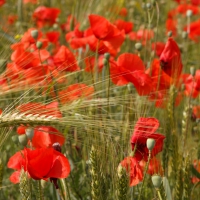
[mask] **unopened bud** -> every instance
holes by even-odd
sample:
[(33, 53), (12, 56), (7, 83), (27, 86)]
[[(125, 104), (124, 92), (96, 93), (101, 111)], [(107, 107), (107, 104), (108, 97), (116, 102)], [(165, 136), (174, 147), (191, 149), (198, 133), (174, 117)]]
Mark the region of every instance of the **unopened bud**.
[(182, 34), (182, 38), (185, 39), (188, 37), (188, 33), (185, 31), (183, 31)]
[(168, 37), (172, 37), (173, 33), (174, 32), (170, 31), (167, 33)]
[(152, 182), (155, 188), (158, 189), (160, 188), (162, 181), (162, 179), (160, 175), (154, 175), (150, 178), (152, 178)]
[(152, 7), (152, 4), (151, 3), (147, 3), (146, 6), (146, 7), (149, 11)]
[(33, 138), (34, 134), (34, 129), (32, 128), (27, 128), (25, 131), (26, 136), (27, 134), (28, 139), (32, 140), (31, 139)]
[(105, 59), (109, 60), (110, 56), (110, 53), (105, 53), (104, 56)]
[(155, 145), (155, 139), (149, 138), (148, 138), (146, 143), (148, 150), (152, 151)]
[(11, 136), (13, 137), (11, 138), (13, 142), (17, 144), (18, 142), (18, 135), (13, 135), (15, 136)]
[(38, 30), (32, 30), (31, 32), (31, 36), (36, 40), (38, 39)]
[(187, 17), (191, 17), (193, 15), (193, 11), (191, 10), (187, 10), (186, 15)]
[(18, 138), (19, 141), (21, 145), (26, 146), (28, 141), (27, 135), (25, 134), (21, 134), (23, 135), (19, 135)]
[(43, 45), (44, 44), (40, 41), (37, 41), (36, 46), (38, 49), (41, 49)]
[(58, 24), (56, 23), (54, 24), (53, 25), (53, 29), (55, 30), (59, 28)]
[(135, 46), (136, 50), (141, 51), (142, 49), (142, 44), (140, 43), (136, 43)]

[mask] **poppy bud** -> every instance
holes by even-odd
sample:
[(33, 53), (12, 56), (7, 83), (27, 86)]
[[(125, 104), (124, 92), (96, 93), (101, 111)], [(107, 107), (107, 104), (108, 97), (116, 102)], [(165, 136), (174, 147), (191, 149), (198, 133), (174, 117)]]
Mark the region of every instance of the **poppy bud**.
[(149, 11), (152, 7), (151, 3), (147, 3), (146, 6), (146, 7)]
[(149, 151), (150, 149), (150, 151), (154, 148), (155, 144), (155, 139), (149, 138), (148, 137), (146, 144)]
[(194, 67), (190, 67), (190, 73), (193, 77), (195, 74), (195, 68)]
[(56, 23), (54, 24), (53, 25), (53, 29), (55, 29), (55, 30), (59, 28), (57, 27), (59, 27), (57, 23)]
[(192, 10), (187, 10), (186, 15), (187, 17), (191, 17), (193, 13)]
[(108, 63), (108, 61), (105, 57), (103, 60), (103, 64), (105, 67)]
[(44, 44), (40, 41), (37, 41), (36, 46), (38, 49), (41, 49), (43, 45)]
[(141, 51), (142, 49), (142, 44), (140, 43), (136, 43), (135, 46), (136, 50)]
[(172, 37), (173, 32), (171, 31), (170, 31), (167, 33), (168, 37)]
[(18, 138), (20, 144), (24, 146), (26, 146), (28, 141), (27, 135), (25, 134), (21, 134), (23, 135), (19, 135)]
[(30, 140), (32, 139), (34, 135), (34, 131), (33, 128), (27, 128), (25, 131), (25, 133)]
[(33, 30), (31, 31), (31, 35), (36, 41), (38, 37), (38, 30)]
[(105, 59), (109, 60), (110, 56), (110, 53), (105, 53), (104, 56)]
[(17, 143), (18, 141), (18, 136), (17, 135), (13, 135), (15, 136), (11, 136), (13, 137), (11, 138), (14, 143)]
[(61, 147), (59, 143), (57, 142), (52, 145), (53, 149), (61, 153)]
[(157, 175), (154, 175), (150, 178), (152, 178), (152, 182), (155, 188), (158, 189), (160, 188), (162, 181), (162, 180), (161, 176)]
[(185, 39), (187, 38), (188, 34), (186, 31), (183, 31), (182, 34), (182, 38)]

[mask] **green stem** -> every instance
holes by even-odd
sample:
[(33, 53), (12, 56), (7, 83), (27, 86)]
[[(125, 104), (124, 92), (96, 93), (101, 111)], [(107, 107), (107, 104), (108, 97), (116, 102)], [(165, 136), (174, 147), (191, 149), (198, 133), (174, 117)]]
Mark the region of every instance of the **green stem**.
[(151, 155), (151, 151), (149, 151), (149, 154), (147, 163), (145, 167), (145, 170), (142, 184), (139, 195), (138, 200), (140, 200), (142, 195), (142, 191), (144, 186), (144, 183), (148, 169), (149, 163), (150, 163)]
[(38, 183), (38, 187), (39, 197), (38, 195), (39, 200), (43, 200), (43, 194), (42, 190), (41, 181), (39, 179)]
[(162, 200), (162, 198), (159, 190), (157, 190), (157, 192), (159, 200)]

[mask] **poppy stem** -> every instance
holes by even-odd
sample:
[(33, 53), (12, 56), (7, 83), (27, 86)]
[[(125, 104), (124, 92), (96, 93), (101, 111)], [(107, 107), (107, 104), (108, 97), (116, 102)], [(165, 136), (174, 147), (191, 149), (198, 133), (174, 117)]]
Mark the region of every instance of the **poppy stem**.
[(160, 193), (160, 190), (157, 190), (157, 192), (159, 200), (162, 200), (162, 197)]
[(59, 196), (61, 200), (65, 200), (64, 199), (61, 192), (59, 188), (57, 188), (56, 191), (57, 191)]
[(39, 200), (43, 200), (43, 193), (41, 184), (41, 180), (38, 180), (38, 196)]
[(148, 160), (146, 166), (145, 165), (145, 170), (143, 179), (142, 184), (139, 195), (138, 200), (140, 200), (142, 195), (142, 191), (144, 186), (144, 183), (148, 169), (149, 164), (151, 159), (151, 151), (149, 150)]

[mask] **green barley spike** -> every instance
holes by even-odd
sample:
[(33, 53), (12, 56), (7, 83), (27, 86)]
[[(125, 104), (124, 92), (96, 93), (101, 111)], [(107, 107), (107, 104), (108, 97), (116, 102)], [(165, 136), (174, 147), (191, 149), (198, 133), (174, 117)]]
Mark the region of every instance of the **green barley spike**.
[(184, 172), (184, 176), (183, 191), (183, 200), (189, 200), (190, 198), (190, 186), (191, 182), (190, 177), (190, 169), (189, 156), (187, 156), (185, 162)]
[(0, 187), (2, 187), (3, 177), (3, 169), (4, 169), (2, 160), (0, 158)]
[(19, 186), (21, 195), (23, 200), (28, 200), (32, 197), (30, 197), (31, 194), (30, 189), (30, 185), (27, 173), (23, 170), (21, 170), (20, 179), (20, 181)]
[(173, 199), (178, 200), (182, 200), (183, 188), (183, 179), (182, 181), (183, 174), (182, 169), (182, 165), (180, 165), (180, 167), (178, 169), (176, 182), (175, 189), (175, 196), (174, 194), (175, 198)]
[(183, 144), (183, 148), (185, 148), (185, 143), (187, 139), (187, 133), (189, 132), (188, 128), (189, 130), (189, 125), (191, 117), (191, 114), (192, 110), (190, 106), (186, 106), (184, 109), (183, 114), (182, 124), (182, 128)]
[(90, 171), (92, 180), (91, 183), (91, 190), (92, 200), (100, 200), (101, 198), (101, 187), (100, 182), (101, 180), (99, 178), (99, 165), (97, 153), (96, 149), (92, 146), (92, 148), (90, 152), (90, 159), (91, 165), (91, 169)]
[(168, 168), (167, 168), (169, 160), (169, 149), (171, 142), (171, 136), (174, 131), (174, 126), (175, 128), (174, 121), (174, 111), (175, 93), (175, 87), (172, 85), (169, 91), (169, 100), (167, 106), (167, 111), (166, 128), (166, 136), (165, 143), (163, 151), (163, 166), (165, 171), (165, 175), (168, 176)]
[(178, 149), (178, 140), (177, 135), (173, 134), (171, 137), (171, 150), (172, 148), (171, 155), (172, 162), (171, 163), (172, 169), (172, 173), (173, 181), (176, 182), (177, 178), (178, 171), (179, 161), (178, 163), (179, 158)]
[(38, 180), (37, 183), (37, 192), (36, 196), (37, 200), (43, 200), (44, 199), (43, 195), (43, 191), (41, 183), (41, 180)]
[(117, 190), (118, 195), (118, 199), (120, 200), (124, 199), (122, 200), (127, 200), (128, 198), (127, 196), (129, 187), (128, 182), (129, 182), (126, 171), (121, 165), (118, 168), (118, 183), (117, 185), (118, 189), (117, 187), (118, 192)]

